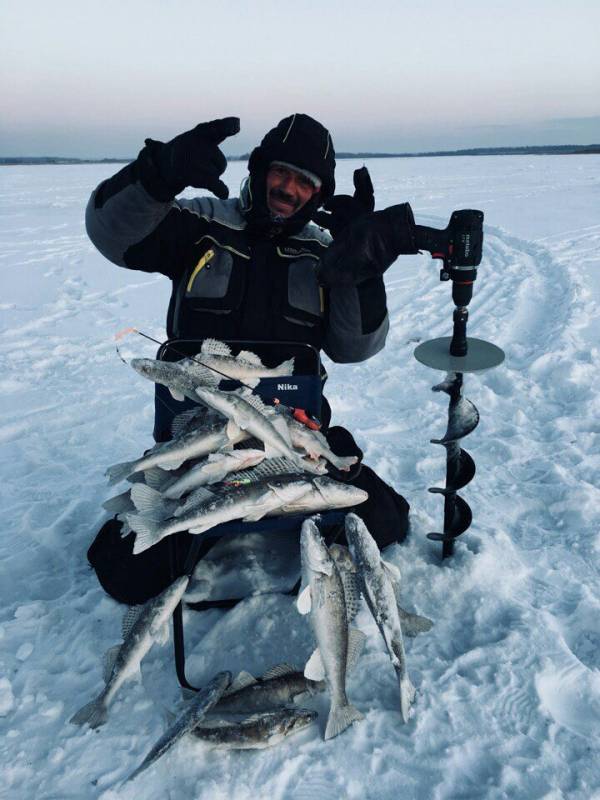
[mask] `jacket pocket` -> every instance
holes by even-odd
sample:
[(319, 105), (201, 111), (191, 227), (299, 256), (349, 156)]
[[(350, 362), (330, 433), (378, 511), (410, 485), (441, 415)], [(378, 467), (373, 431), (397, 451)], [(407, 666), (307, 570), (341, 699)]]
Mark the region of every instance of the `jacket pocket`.
[(308, 326), (314, 326), (319, 324), (324, 314), (324, 299), (322, 290), (319, 286), (315, 275), (316, 257), (307, 256), (291, 262), (288, 266), (287, 297), (287, 307), (284, 311), (285, 318), (289, 321)]
[(204, 246), (194, 267), (186, 278), (184, 301), (190, 308), (200, 311), (212, 311), (216, 313), (227, 313), (238, 308), (241, 304), (244, 295), (246, 262), (248, 257), (226, 246), (222, 246), (211, 240), (206, 248), (206, 241), (200, 241)]

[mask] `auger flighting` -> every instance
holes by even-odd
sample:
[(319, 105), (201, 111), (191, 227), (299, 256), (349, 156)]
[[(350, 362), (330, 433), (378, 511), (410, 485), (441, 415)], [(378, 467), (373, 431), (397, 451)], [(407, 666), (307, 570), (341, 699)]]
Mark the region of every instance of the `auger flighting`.
[(434, 257), (444, 261), (440, 273), (440, 281), (452, 281), (452, 297), (455, 307), (453, 314), (453, 335), (424, 342), (415, 349), (415, 357), (422, 363), (434, 369), (447, 371), (445, 380), (433, 387), (433, 391), (449, 394), (448, 423), (446, 432), (441, 439), (431, 439), (432, 443), (443, 445), (447, 453), (445, 487), (434, 487), (428, 491), (444, 495), (444, 519), (443, 532), (428, 533), (428, 538), (443, 543), (442, 558), (453, 554), (455, 539), (469, 528), (472, 521), (472, 512), (468, 503), (456, 493), (474, 479), (475, 465), (471, 456), (460, 447), (459, 441), (473, 431), (479, 422), (479, 412), (472, 402), (462, 396), (463, 373), (484, 371), (495, 367), (503, 362), (505, 355), (501, 349), (491, 343), (475, 338), (467, 338), (468, 306), (472, 297), (473, 285), (482, 256), (483, 236), (483, 212), (476, 210), (459, 210), (452, 213), (449, 225), (443, 233), (433, 229), (420, 229), (431, 232), (431, 247), (427, 248)]

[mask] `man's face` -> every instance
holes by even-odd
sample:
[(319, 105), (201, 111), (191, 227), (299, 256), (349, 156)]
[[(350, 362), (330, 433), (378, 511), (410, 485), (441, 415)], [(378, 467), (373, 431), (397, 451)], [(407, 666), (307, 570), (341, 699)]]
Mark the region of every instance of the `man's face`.
[(269, 167), (266, 177), (267, 206), (272, 213), (284, 218), (290, 217), (302, 208), (319, 191), (306, 176), (287, 166), (274, 164)]

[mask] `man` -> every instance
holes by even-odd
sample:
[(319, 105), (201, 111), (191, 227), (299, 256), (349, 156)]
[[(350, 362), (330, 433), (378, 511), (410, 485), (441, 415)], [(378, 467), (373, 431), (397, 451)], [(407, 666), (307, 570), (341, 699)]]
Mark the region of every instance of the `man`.
[[(239, 119), (230, 118), (204, 123), (164, 144), (148, 138), (137, 159), (100, 185), (92, 194), (86, 213), (87, 232), (95, 245), (112, 263), (131, 269), (162, 273), (173, 281), (167, 320), (167, 337), (266, 340), (312, 344), (339, 364), (365, 361), (383, 348), (389, 326), (383, 273), (400, 253), (416, 253), (416, 228), (408, 203), (374, 213), (373, 188), (366, 169), (356, 170), (354, 196), (335, 196), (335, 152), (328, 129), (305, 114), (293, 114), (267, 133), (248, 161), (249, 176), (238, 198), (228, 199), (228, 189), (220, 179), (227, 163), (218, 145), (239, 130)], [(131, 556), (133, 535), (121, 540), (118, 522), (112, 520), (101, 530), (88, 555), (104, 587), (119, 600), (137, 603), (160, 591), (169, 575), (165, 541), (138, 556)], [(381, 547), (407, 536), (408, 503), (361, 462), (351, 474), (335, 473), (369, 492), (370, 500), (357, 509)], [(322, 423), (332, 449), (342, 455), (363, 455), (347, 430), (329, 427), (330, 409), (325, 401)], [(174, 199), (187, 185), (210, 190), (217, 198)], [(158, 403), (154, 438), (168, 439), (168, 421)], [(321, 227), (330, 228), (333, 239)], [(322, 227), (310, 223), (313, 217)], [(330, 213), (317, 210), (323, 205)]]

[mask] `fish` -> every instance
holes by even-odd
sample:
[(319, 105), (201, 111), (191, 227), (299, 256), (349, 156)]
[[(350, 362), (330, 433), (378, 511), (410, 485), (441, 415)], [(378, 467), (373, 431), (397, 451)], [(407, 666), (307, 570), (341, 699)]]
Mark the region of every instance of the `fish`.
[(302, 455), (293, 449), (286, 424), (280, 416), (267, 408), (259, 396), (248, 390), (226, 392), (208, 387), (197, 387), (196, 392), (201, 401), (220, 412), (225, 416), (238, 428), (248, 432), (264, 443), (266, 456), (285, 456), (305, 471), (312, 471), (316, 473), (322, 471), (317, 467), (312, 468), (310, 463), (302, 460)]
[(287, 425), (292, 445), (305, 451), (311, 459), (316, 460), (321, 456), (342, 471), (348, 471), (350, 467), (358, 462), (358, 456), (337, 456), (330, 448), (326, 438), (320, 431), (311, 429), (296, 419), (286, 411), (279, 412)]
[(201, 741), (216, 747), (231, 749), (259, 749), (268, 747), (281, 742), (289, 736), (305, 729), (314, 722), (318, 715), (316, 711), (300, 708), (285, 708), (255, 714), (238, 722), (222, 719), (205, 717), (203, 721), (192, 730), (192, 735)]
[(221, 523), (236, 519), (247, 521), (256, 521), (280, 507), (291, 503), (301, 495), (310, 490), (310, 479), (300, 475), (277, 476), (262, 482), (236, 487), (220, 493), (211, 492), (203, 487), (196, 490), (196, 494), (201, 501), (199, 505), (177, 518), (163, 519), (164, 505), (161, 494), (139, 483), (131, 490), (140, 489), (135, 499), (139, 509), (145, 497), (146, 506), (140, 514), (125, 513), (125, 518), (136, 534), (133, 550), (134, 554), (142, 552), (167, 536), (182, 531), (188, 531), (194, 534), (201, 533)]
[(156, 641), (164, 641), (164, 631), (168, 632), (167, 624), (181, 599), (189, 583), (189, 576), (184, 576), (177, 579), (163, 592), (135, 611), (126, 615), (123, 627), (123, 643), (110, 649), (105, 658), (104, 676), (106, 685), (100, 694), (92, 701), (84, 706), (71, 718), (70, 722), (79, 725), (87, 724), (92, 728), (96, 728), (105, 723), (109, 706), (123, 684), (130, 678), (138, 675), (141, 661)]
[(167, 752), (180, 739), (197, 725), (219, 700), (231, 682), (231, 672), (221, 671), (208, 684), (196, 693), (191, 701), (160, 738), (141, 763), (129, 776), (126, 781), (131, 781)]
[(157, 444), (141, 457), (136, 460), (114, 464), (107, 469), (105, 474), (109, 477), (109, 484), (115, 484), (137, 472), (146, 471), (154, 467), (159, 467), (165, 470), (175, 470), (188, 460), (196, 459), (224, 448), (228, 448), (250, 437), (247, 433), (224, 421), (211, 422), (208, 427), (192, 430), (175, 439), (162, 443)]
[[(349, 623), (353, 621), (359, 611), (362, 595), (361, 584), (357, 568), (347, 547), (336, 543), (329, 547), (329, 551), (335, 562), (342, 579)], [(428, 632), (433, 626), (433, 621), (427, 617), (412, 613), (401, 607), (399, 601), (399, 583), (388, 570), (388, 576), (392, 582), (396, 598), (396, 602), (401, 622), (402, 631), (405, 636), (414, 637), (420, 633)]]
[[(284, 474), (301, 474), (304, 472), (303, 465), (298, 465), (296, 462), (284, 457), (274, 457), (270, 458), (266, 458), (258, 466), (242, 471), (231, 472), (227, 477), (226, 483), (229, 484), (257, 482), (269, 477)], [(327, 469), (325, 461), (321, 459), (313, 465), (321, 469), (321, 474), (325, 473)], [(312, 473), (319, 474), (313, 468)]]
[(166, 498), (173, 499), (178, 499), (199, 486), (208, 485), (221, 481), (231, 472), (239, 471), (256, 466), (266, 458), (264, 450), (248, 448), (243, 448), (221, 453), (213, 453), (168, 487), (163, 493)]
[(408, 722), (410, 708), (415, 696), (415, 689), (410, 680), (407, 669), (401, 622), (393, 583), (389, 576), (393, 574), (396, 581), (399, 577), (399, 570), (382, 560), (378, 546), (361, 518), (351, 513), (346, 515), (345, 526), (346, 536), (352, 556), (357, 568), (361, 583), (362, 593), (383, 637), (398, 679), (400, 694), (400, 710), (403, 721)]
[(316, 680), (325, 678), (331, 699), (331, 705), (324, 736), (325, 741), (339, 734), (355, 721), (361, 720), (363, 716), (347, 699), (345, 683), (347, 670), (358, 658), (365, 639), (363, 632), (348, 627), (343, 587), (339, 573), (313, 518), (308, 518), (302, 524), (300, 543), (304, 587), (298, 596), (297, 607), (301, 614), (309, 614), (318, 647), (307, 662), (304, 672), (306, 677)]
[(284, 377), (293, 375), (295, 358), (291, 358), (282, 362), (278, 366), (271, 368), (265, 367), (258, 355), (246, 350), (239, 352), (237, 356), (233, 356), (231, 348), (226, 343), (213, 339), (205, 339), (202, 344), (200, 353), (196, 357), (184, 359), (178, 363), (193, 377), (202, 380), (210, 385), (212, 376), (217, 375), (218, 379), (227, 378), (241, 381), (247, 386), (254, 388), (262, 378)]
[(193, 375), (182, 366), (180, 362), (170, 362), (146, 358), (133, 358), (129, 363), (137, 373), (151, 381), (166, 386), (174, 399), (181, 402), (186, 398), (198, 403), (198, 398), (195, 392), (196, 387), (209, 382), (213, 385), (217, 385), (222, 378), (218, 374), (207, 370), (206, 375), (201, 379)]
[(312, 481), (309, 491), (282, 507), (277, 513), (302, 514), (314, 514), (322, 511), (359, 505), (368, 499), (368, 493), (364, 490), (347, 483), (342, 482), (326, 476), (317, 476)]
[(314, 681), (305, 677), (303, 673), (290, 665), (285, 663), (274, 666), (257, 679), (249, 673), (244, 671), (240, 673), (215, 706), (214, 713), (218, 714), (222, 712), (232, 713), (255, 712), (276, 708), (292, 703), (301, 698), (315, 695), (325, 690), (326, 686), (325, 681)]

